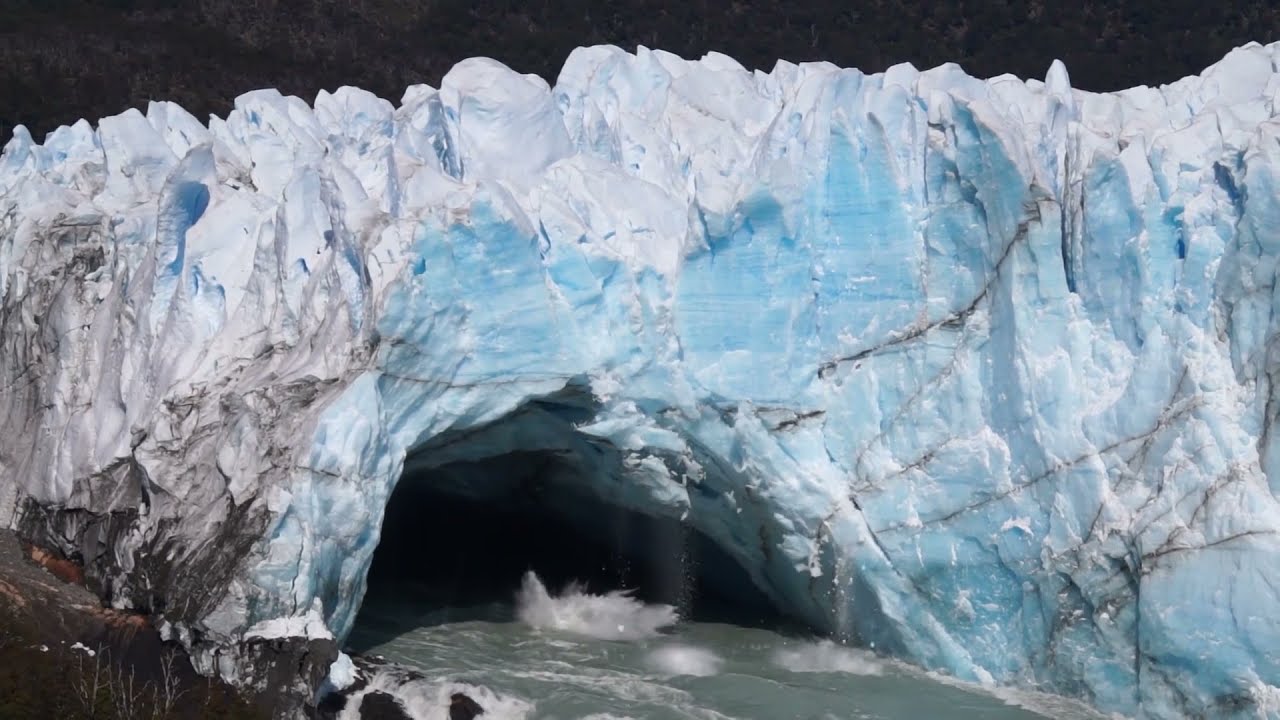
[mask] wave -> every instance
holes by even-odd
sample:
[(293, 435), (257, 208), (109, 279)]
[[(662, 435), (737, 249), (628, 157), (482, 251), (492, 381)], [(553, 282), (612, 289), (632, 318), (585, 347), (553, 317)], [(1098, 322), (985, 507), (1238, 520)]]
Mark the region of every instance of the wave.
[(454, 693), (463, 693), (477, 702), (484, 710), (482, 717), (486, 720), (528, 720), (533, 714), (534, 704), (521, 698), (497, 692), (480, 685), (448, 680), (430, 680), (390, 667), (379, 670), (371, 679), (368, 685), (350, 696), (337, 720), (358, 720), (362, 717), (361, 706), (366, 695), (379, 692), (391, 696), (409, 716), (419, 720), (448, 720), (450, 700)]
[(881, 675), (884, 671), (884, 663), (869, 652), (841, 646), (828, 640), (807, 643), (796, 649), (775, 651), (772, 662), (785, 669), (799, 673), (845, 673), (857, 675)]
[(1112, 720), (1122, 717), (1117, 714), (1107, 716), (1078, 699), (1032, 690), (998, 686), (989, 682), (971, 682), (933, 671), (923, 671), (916, 668), (907, 668), (913, 673), (948, 686), (976, 694), (994, 698), (1010, 706), (1020, 708), (1039, 715), (1057, 720)]
[(704, 677), (717, 674), (724, 662), (720, 656), (709, 650), (693, 646), (681, 645), (667, 645), (651, 652), (648, 657), (649, 664), (663, 673), (675, 676), (683, 675)]
[(526, 573), (516, 597), (518, 619), (533, 628), (562, 631), (605, 640), (638, 640), (658, 635), (661, 629), (676, 624), (679, 619), (675, 606), (663, 604), (646, 604), (632, 597), (629, 590), (614, 591), (604, 595), (586, 593), (580, 585), (572, 584), (557, 596), (552, 596), (536, 575), (531, 571)]

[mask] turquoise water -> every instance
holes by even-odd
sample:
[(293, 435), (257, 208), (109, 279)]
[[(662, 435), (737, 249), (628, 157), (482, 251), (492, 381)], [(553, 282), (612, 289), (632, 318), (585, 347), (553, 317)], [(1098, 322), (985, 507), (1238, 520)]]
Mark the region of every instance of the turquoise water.
[(487, 709), (482, 720), (612, 718), (688, 719), (833, 719), (918, 720), (930, 718), (1007, 720), (1041, 718), (1094, 719), (1099, 716), (1070, 701), (1038, 694), (988, 690), (939, 678), (851, 647), (771, 629), (685, 621), (658, 630), (665, 620), (662, 609), (623, 597), (539, 595), (540, 584), (530, 598), (473, 608), (450, 608), (424, 613), (392, 594), (368, 598), (349, 644), (352, 649), (421, 671), (427, 679), (410, 683), (383, 677), (374, 685), (395, 693), (417, 718), (444, 718), (450, 692), (465, 691)]

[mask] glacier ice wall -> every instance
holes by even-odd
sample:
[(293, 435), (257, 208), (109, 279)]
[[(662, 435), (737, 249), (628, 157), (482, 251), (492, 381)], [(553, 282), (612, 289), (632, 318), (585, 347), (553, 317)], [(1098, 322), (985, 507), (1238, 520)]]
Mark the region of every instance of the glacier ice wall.
[[(967, 680), (1034, 686), (1085, 698), (1104, 709), (1149, 716), (1280, 717), (1280, 440), (1274, 435), (1280, 208), (1279, 45), (1242, 47), (1198, 77), (1105, 95), (1073, 91), (1060, 63), (1042, 81), (970, 78), (952, 64), (922, 73), (905, 64), (873, 76), (816, 63), (751, 73), (720, 54), (689, 63), (664, 52), (595, 47), (573, 53), (554, 88), (485, 59), (463, 61), (435, 88), (410, 87), (399, 107), (349, 87), (307, 103), (266, 90), (241, 96), (230, 116), (203, 125), (172, 103), (59, 129), (39, 145), (20, 127), (0, 159), (0, 489), (0, 523), (85, 557), (99, 590), (116, 605), (156, 612), (212, 673), (243, 674), (237, 644), (272, 636), (344, 637), (353, 623), (387, 499), (406, 462), (435, 465), (539, 448), (569, 457), (574, 481), (609, 502), (691, 523), (723, 546), (782, 608), (830, 631)], [(565, 411), (564, 396), (590, 399)]]

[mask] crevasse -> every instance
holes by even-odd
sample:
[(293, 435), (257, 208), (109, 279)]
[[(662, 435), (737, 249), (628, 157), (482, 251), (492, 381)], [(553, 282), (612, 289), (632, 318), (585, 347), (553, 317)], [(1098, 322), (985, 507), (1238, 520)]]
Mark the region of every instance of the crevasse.
[(1056, 62), (1043, 83), (1005, 76), (978, 81), (951, 64), (922, 73), (905, 64), (872, 76), (818, 62), (752, 73), (718, 53), (690, 63), (658, 50), (578, 49), (553, 87), (487, 59), (464, 60), (435, 88), (410, 87), (399, 107), (349, 87), (307, 103), (263, 90), (205, 126), (171, 103), (58, 129), (40, 146), (20, 127), (0, 159), (0, 407), (8, 429), (1, 439), (0, 524), (99, 543), (104, 592), (115, 605), (158, 611), (209, 671), (237, 677), (235, 644), (278, 634), (346, 637), (358, 608), (386, 502), (402, 471), (528, 450), (555, 451), (576, 472), (558, 480), (642, 513), (682, 518), (719, 544), (782, 609), (829, 632), (967, 680), (1031, 686), (1084, 698), (1104, 710), (1147, 716), (1280, 717), (1280, 457), (1273, 437), (1280, 146), (1280, 45), (1241, 47), (1196, 78), (1102, 95), (1075, 91)]

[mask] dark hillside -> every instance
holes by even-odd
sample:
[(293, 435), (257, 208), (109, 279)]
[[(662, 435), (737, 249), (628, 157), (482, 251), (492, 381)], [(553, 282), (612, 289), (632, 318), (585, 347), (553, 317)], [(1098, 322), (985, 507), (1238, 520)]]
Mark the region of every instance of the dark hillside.
[(983, 0), (979, 2), (935, 2), (931, 0), (825, 0), (805, 3), (752, 0), (689, 0), (675, 3), (639, 0), (548, 0), (475, 2), (447, 0), (0, 0), (0, 142), (7, 141), (16, 122), (26, 124), (38, 138), (56, 126), (85, 116), (92, 120), (158, 99), (176, 100), (200, 117), (226, 113), (236, 94), (268, 85), (310, 100), (318, 89), (355, 84), (395, 101), (406, 85), (423, 82), (434, 85), (457, 60), (483, 54), (553, 81), (567, 53), (575, 46), (610, 42), (632, 50), (638, 43), (692, 57), (718, 49), (751, 67), (769, 69), (778, 57), (796, 61), (822, 59), (872, 72), (905, 60), (924, 68), (955, 60), (978, 77), (1005, 73), (1042, 78), (1053, 57), (1066, 61), (1076, 87), (1097, 90), (1166, 82), (1198, 71), (1238, 44), (1280, 40), (1280, 3), (1189, 0), (1082, 0)]

